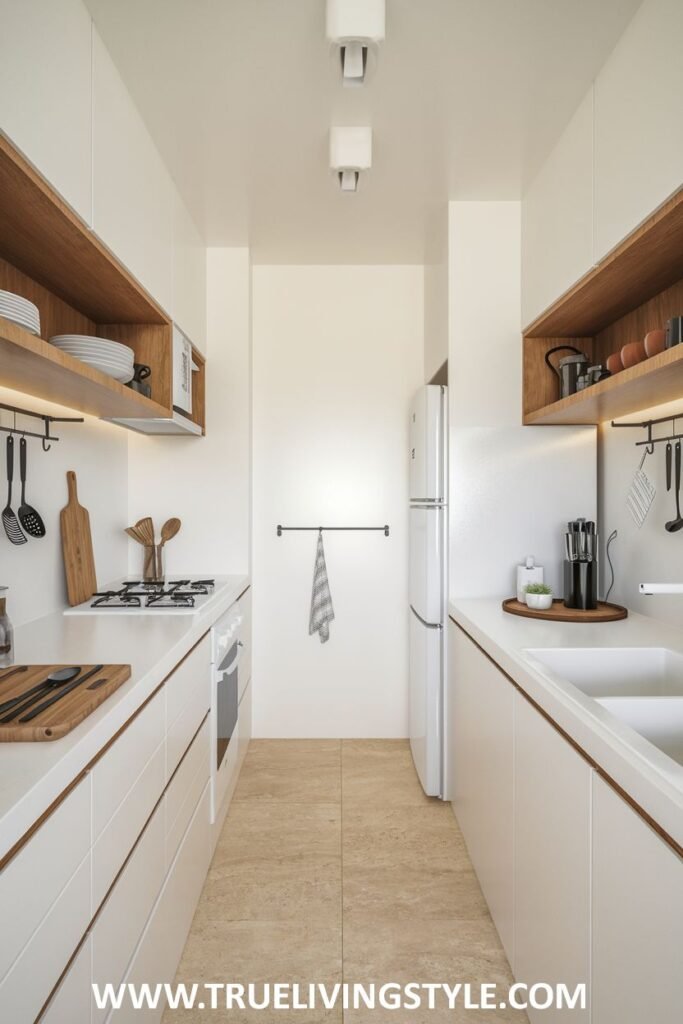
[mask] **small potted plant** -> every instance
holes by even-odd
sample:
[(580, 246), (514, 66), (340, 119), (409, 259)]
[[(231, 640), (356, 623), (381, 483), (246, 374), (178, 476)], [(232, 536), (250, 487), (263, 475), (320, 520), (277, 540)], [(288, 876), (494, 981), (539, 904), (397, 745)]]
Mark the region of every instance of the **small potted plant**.
[(531, 583), (525, 586), (526, 602), (528, 607), (534, 610), (547, 610), (551, 608), (553, 600), (552, 588), (543, 583)]

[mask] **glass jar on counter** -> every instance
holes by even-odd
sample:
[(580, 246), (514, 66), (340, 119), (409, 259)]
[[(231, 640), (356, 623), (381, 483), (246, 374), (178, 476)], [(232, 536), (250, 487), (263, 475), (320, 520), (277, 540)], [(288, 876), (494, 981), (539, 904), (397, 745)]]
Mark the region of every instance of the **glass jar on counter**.
[(6, 595), (8, 588), (0, 586), (0, 666), (9, 665), (13, 663), (14, 650), (13, 635), (13, 628), (6, 610)]

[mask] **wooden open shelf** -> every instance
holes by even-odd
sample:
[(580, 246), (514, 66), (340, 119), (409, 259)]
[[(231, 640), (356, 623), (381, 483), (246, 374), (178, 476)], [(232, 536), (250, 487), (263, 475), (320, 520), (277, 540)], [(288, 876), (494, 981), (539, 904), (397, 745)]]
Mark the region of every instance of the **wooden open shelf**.
[(26, 391), (28, 381), (31, 395), (101, 418), (120, 417), (162, 417), (168, 415), (168, 408), (145, 397), (34, 336), (0, 317), (0, 380), (4, 386), (20, 391)]
[(593, 424), (634, 413), (647, 408), (683, 397), (683, 345), (665, 352), (567, 398), (554, 402), (526, 415), (525, 425), (558, 425)]
[(663, 327), (670, 317), (683, 314), (683, 190), (680, 191), (524, 331), (524, 424), (531, 425), (595, 424), (683, 397), (683, 346), (663, 353), (565, 399), (558, 400), (558, 380), (544, 362), (544, 354), (555, 345), (570, 344), (585, 352), (594, 364), (605, 363), (608, 356), (630, 342), (642, 341), (648, 331)]
[[(172, 417), (172, 324), (170, 318), (22, 156), (0, 134), (0, 289), (11, 291), (35, 303), (40, 313), (42, 338), (38, 338), (0, 317), (0, 385), (54, 402), (91, 415), (111, 419), (149, 420)], [(47, 338), (70, 332), (112, 339), (127, 344), (135, 351), (135, 361), (151, 366), (151, 398), (145, 397), (48, 344)], [(204, 429), (205, 359), (193, 350), (201, 372), (194, 374), (193, 421)]]

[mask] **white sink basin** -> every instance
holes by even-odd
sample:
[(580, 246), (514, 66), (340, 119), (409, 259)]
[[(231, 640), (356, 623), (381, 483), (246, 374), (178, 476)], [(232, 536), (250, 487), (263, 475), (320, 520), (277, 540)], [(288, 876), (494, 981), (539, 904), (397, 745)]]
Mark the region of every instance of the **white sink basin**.
[(524, 652), (563, 679), (571, 683), (585, 694), (597, 699), (613, 697), (683, 697), (683, 655), (665, 648), (638, 647), (634, 648), (557, 648), (529, 649)]
[(679, 764), (683, 765), (683, 697), (629, 698), (617, 698), (601, 698), (597, 702)]

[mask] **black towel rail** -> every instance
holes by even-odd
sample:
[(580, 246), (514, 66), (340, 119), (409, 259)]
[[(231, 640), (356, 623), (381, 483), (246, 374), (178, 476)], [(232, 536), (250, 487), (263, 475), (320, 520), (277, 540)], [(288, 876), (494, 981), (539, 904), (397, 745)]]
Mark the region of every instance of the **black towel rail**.
[(390, 525), (368, 527), (362, 526), (299, 526), (295, 527), (277, 525), (277, 536), (281, 537), (283, 532), (298, 531), (313, 531), (317, 532), (328, 531), (382, 531), (387, 538), (390, 532)]

